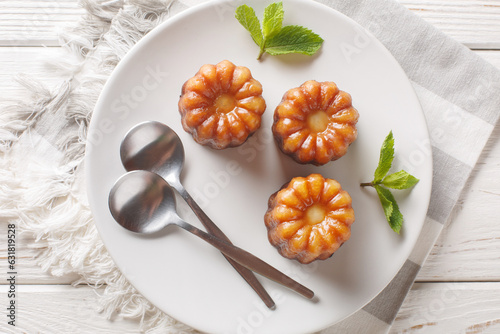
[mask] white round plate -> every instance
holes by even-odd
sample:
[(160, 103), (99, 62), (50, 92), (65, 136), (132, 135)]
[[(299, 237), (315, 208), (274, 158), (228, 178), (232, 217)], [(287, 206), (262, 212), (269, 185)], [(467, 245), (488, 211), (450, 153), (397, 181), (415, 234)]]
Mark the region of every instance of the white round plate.
[[(96, 106), (89, 131), (86, 162), (88, 194), (95, 221), (104, 243), (119, 268), (138, 291), (167, 314), (201, 331), (213, 333), (309, 333), (328, 327), (360, 309), (378, 294), (393, 278), (406, 260), (415, 244), (423, 224), (430, 197), (432, 170), (427, 128), (418, 100), (405, 74), (393, 57), (375, 38), (350, 19), (326, 6), (311, 1), (289, 0), (284, 3), (285, 23), (307, 26), (325, 39), (321, 52), (312, 57), (302, 55), (266, 56), (260, 62), (256, 60), (258, 49), (249, 35), (233, 16), (238, 2), (210, 2), (190, 9), (170, 19), (150, 33), (133, 48), (120, 63), (108, 81)], [(199, 239), (174, 227), (152, 236), (144, 237), (128, 232), (114, 221), (108, 209), (108, 194), (114, 182), (125, 173), (118, 156), (121, 139), (131, 127), (147, 119), (165, 122), (178, 133), (185, 147), (186, 161), (182, 183), (212, 219), (234, 243), (295, 278), (315, 292), (318, 300), (313, 302), (264, 278), (259, 278), (278, 304), (275, 311), (268, 311), (255, 293), (219, 253)], [(269, 196), (294, 176), (305, 176), (314, 172), (338, 180), (351, 195), (356, 217), (350, 240), (329, 259), (306, 265), (281, 257), (268, 241), (263, 219)], [(250, 68), (254, 77), (262, 83), (267, 107), (261, 129), (241, 147), (217, 151), (197, 144), (182, 128), (177, 105), (182, 85), (205, 63), (215, 64), (225, 59)], [(271, 131), (273, 113), (285, 91), (311, 79), (336, 82), (341, 89), (350, 93), (359, 112), (358, 137), (344, 157), (321, 167), (299, 165), (279, 151), (273, 141)], [(394, 133), (396, 148), (394, 171), (403, 168), (422, 179), (412, 191), (394, 191), (406, 220), (400, 236), (389, 228), (374, 188), (360, 188), (359, 183), (371, 181), (378, 161), (380, 146), (391, 129)], [(178, 199), (179, 214), (194, 225), (201, 226), (182, 200)], [(269, 1), (250, 2), (260, 17)]]

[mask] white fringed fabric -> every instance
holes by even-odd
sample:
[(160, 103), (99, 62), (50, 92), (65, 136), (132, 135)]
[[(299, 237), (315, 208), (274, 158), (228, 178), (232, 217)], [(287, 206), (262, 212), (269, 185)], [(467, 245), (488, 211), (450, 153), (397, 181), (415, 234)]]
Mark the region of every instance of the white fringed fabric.
[(118, 62), (138, 40), (170, 15), (171, 2), (156, 0), (82, 0), (81, 4), (87, 12), (76, 26), (61, 34), (61, 42), (65, 49), (65, 56), (55, 60), (49, 60), (47, 64), (47, 76), (56, 75), (66, 78), (56, 89), (48, 89), (29, 76), (20, 77), (19, 81), (29, 94), (24, 100), (3, 108), (0, 113), (0, 221), (7, 223), (15, 223), (22, 233), (29, 233), (37, 240), (33, 246), (38, 249), (37, 260), (42, 269), (56, 276), (75, 274), (79, 277), (73, 285), (87, 284), (93, 287), (105, 287), (99, 299), (99, 309), (109, 319), (119, 313), (122, 317), (139, 319), (145, 332), (178, 333), (193, 333), (188, 327), (173, 320), (152, 305), (131, 286), (117, 268), (100, 240), (87, 202), (83, 177), (83, 163), (87, 130), (95, 103), (106, 80)]

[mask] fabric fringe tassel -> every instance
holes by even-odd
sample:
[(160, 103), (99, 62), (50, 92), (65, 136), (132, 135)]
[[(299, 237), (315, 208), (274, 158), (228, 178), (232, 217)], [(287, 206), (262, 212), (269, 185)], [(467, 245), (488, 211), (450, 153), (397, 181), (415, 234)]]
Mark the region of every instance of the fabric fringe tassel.
[(60, 86), (50, 89), (27, 77), (20, 77), (19, 81), (31, 95), (25, 99), (3, 109), (0, 113), (0, 221), (7, 223), (16, 223), (21, 231), (32, 235), (36, 241), (32, 247), (38, 250), (37, 260), (42, 269), (56, 276), (75, 274), (79, 277), (73, 285), (86, 284), (96, 288), (105, 287), (99, 298), (100, 310), (109, 319), (117, 315), (140, 320), (142, 330), (148, 333), (194, 333), (195, 331), (165, 315), (137, 292), (119, 271), (102, 243), (92, 219), (86, 196), (83, 175), (83, 164), (87, 131), (95, 103), (104, 84), (118, 62), (139, 39), (169, 16), (171, 1), (149, 0), (80, 0), (86, 13), (77, 25), (61, 34), (61, 42), (67, 53), (65, 60), (57, 59), (47, 64), (48, 74), (66, 78)]

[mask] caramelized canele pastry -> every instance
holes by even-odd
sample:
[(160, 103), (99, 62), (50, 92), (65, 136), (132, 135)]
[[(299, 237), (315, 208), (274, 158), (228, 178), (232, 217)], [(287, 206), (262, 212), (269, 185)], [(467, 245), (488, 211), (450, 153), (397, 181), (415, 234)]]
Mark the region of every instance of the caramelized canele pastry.
[(352, 107), (351, 96), (347, 93), (339, 90), (336, 84), (332, 82), (319, 82), (310, 80), (298, 87), (286, 92), (274, 113), (273, 133), (279, 147), (285, 154), (289, 155), (299, 163), (310, 163), (316, 165), (322, 165), (341, 157), (346, 153), (349, 146), (357, 137), (356, 124), (359, 116), (357, 110)]
[(186, 81), (182, 88), (182, 93), (178, 105), (182, 120), (182, 124), (185, 131), (192, 134), (194, 140), (200, 144), (209, 146), (215, 149), (222, 149), (243, 144), (249, 136), (261, 126), (261, 116), (267, 107), (262, 96), (262, 85), (253, 78), (249, 69), (242, 66), (236, 66), (229, 61), (225, 60), (215, 65), (204, 64), (195, 76)]
[(307, 177), (298, 177), (294, 178), (280, 190), (272, 195), (269, 200), (268, 207), (264, 220), (268, 231), (268, 237), (271, 244), (278, 249), (279, 253), (286, 258), (295, 259), (302, 263), (306, 264), (318, 259), (323, 260), (328, 258), (346, 241), (350, 238), (350, 227), (355, 218), (351, 198), (347, 192), (343, 190), (338, 182), (332, 179), (326, 179), (318, 174), (312, 174)]

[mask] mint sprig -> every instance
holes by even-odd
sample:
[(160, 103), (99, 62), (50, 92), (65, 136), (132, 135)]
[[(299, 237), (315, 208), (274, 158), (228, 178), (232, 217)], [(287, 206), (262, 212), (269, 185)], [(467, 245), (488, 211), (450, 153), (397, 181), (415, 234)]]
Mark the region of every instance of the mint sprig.
[(246, 5), (242, 5), (237, 8), (235, 17), (246, 30), (250, 32), (251, 36), (254, 41), (260, 48), (259, 54), (257, 59), (260, 60), (263, 54), (267, 52), (272, 55), (276, 55), (292, 53), (299, 53), (308, 55), (312, 55), (316, 53), (322, 45), (323, 41), (321, 37), (305, 27), (294, 25), (282, 27), (284, 12), (282, 2), (271, 4), (265, 8), (262, 24), (262, 28), (253, 8)]
[(361, 186), (369, 186), (374, 187), (377, 193), (384, 211), (384, 213), (389, 224), (394, 231), (399, 234), (403, 224), (403, 216), (393, 195), (388, 188), (401, 190), (411, 188), (417, 184), (420, 180), (403, 170), (387, 175), (392, 165), (394, 158), (394, 139), (392, 131), (388, 135), (385, 139), (381, 148), (379, 162), (374, 174), (374, 180), (368, 183), (361, 183)]

